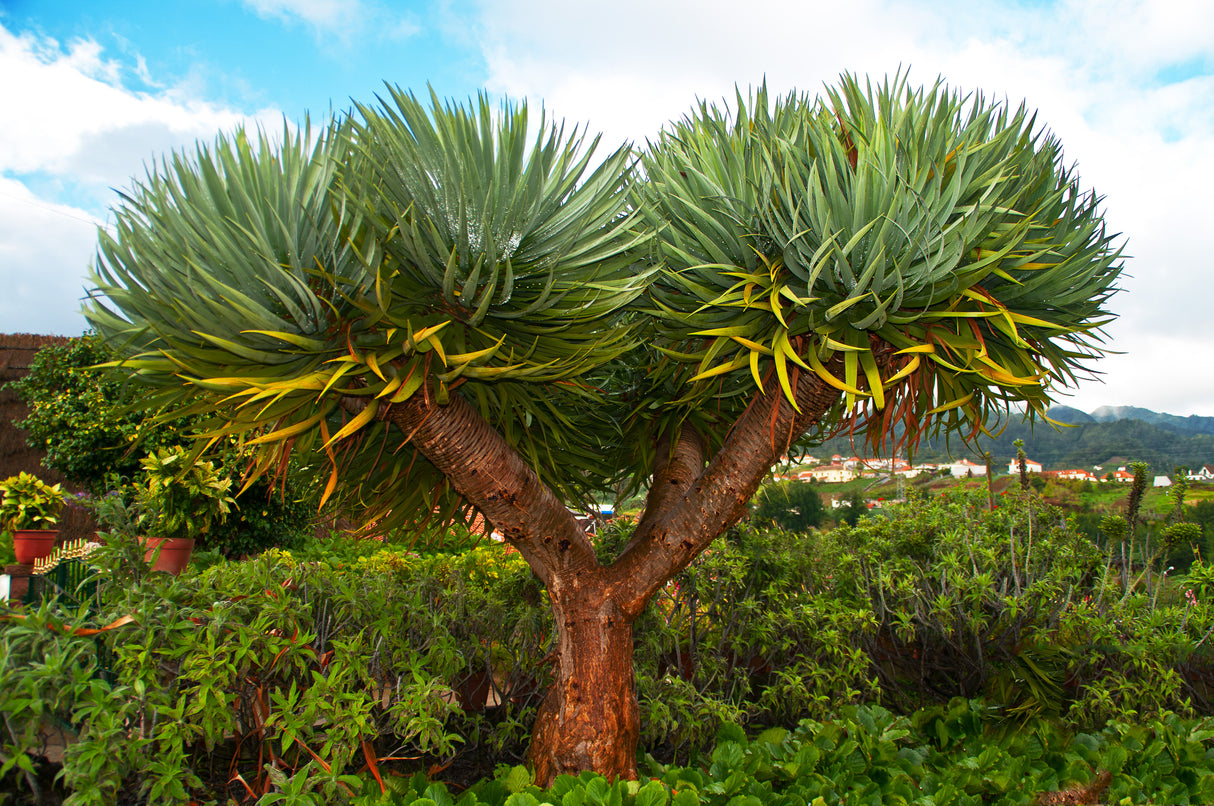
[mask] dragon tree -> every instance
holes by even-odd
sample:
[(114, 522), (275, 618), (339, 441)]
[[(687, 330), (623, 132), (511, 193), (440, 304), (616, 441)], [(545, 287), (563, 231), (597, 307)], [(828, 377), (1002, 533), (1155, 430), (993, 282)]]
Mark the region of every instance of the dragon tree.
[[(149, 408), (209, 416), (211, 438), (236, 436), (246, 448), (251, 478), (280, 472), (294, 453), (319, 474), (327, 505), (355, 508), (386, 525), (485, 518), (519, 551), (546, 589), (555, 619), (555, 670), (533, 730), (530, 757), (539, 781), (582, 770), (633, 778), (639, 729), (632, 663), (632, 625), (653, 595), (745, 513), (748, 501), (781, 455), (843, 429), (881, 445), (912, 443), (930, 429), (972, 437), (1004, 415), (1038, 417), (1106, 351), (1102, 329), (1123, 263), (1093, 193), (1083, 189), (1056, 140), (1027, 112), (945, 87), (915, 88), (899, 77), (875, 86), (848, 76), (821, 94), (770, 97), (763, 87), (721, 107), (703, 103), (644, 145), (595, 154), (598, 141), (547, 119), (530, 120), (523, 104), (428, 102), (397, 88), (318, 129), (236, 134), (164, 159), (116, 205), (113, 231), (101, 231), (86, 315), (147, 390)], [(626, 547), (604, 565), (570, 507), (621, 490), (646, 491), (644, 510)]]

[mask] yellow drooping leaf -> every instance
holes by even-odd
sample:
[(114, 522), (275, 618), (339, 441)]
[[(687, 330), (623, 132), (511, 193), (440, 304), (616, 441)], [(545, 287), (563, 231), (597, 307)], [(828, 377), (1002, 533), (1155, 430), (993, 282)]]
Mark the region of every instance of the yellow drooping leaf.
[(810, 350), (806, 356), (811, 369), (825, 382), (829, 385), (843, 392), (851, 394), (860, 394), (860, 390), (849, 386), (845, 383), (831, 374), (826, 368), (814, 351)]
[(447, 320), (441, 323), (421, 329), (415, 333), (411, 334), (410, 341), (415, 345), (430, 338), (440, 332), (449, 325), (451, 320)]
[(889, 388), (894, 384), (918, 370), (921, 364), (921, 359), (919, 355), (915, 353), (909, 363), (898, 372), (884, 382), (884, 387)]
[(250, 440), (246, 444), (250, 446), (255, 445), (282, 441), (311, 429), (324, 419), (327, 413), (322, 411), (304, 420), (286, 427), (278, 429)]
[(370, 422), (374, 417), (377, 410), (378, 406), (374, 404), (369, 404), (361, 411), (340, 429), (327, 441), (326, 445), (331, 445), (350, 435)]
[(934, 408), (927, 412), (927, 415), (933, 415), (941, 413), (964, 406), (970, 402), (975, 394), (971, 392), (958, 399)]
[(404, 382), (404, 376), (399, 373), (385, 384), (383, 389), (375, 395), (376, 399), (382, 398), (395, 392)]
[(321, 497), (318, 509), (322, 509), (335, 489), (339, 479), (338, 466), (335, 455), (330, 442), (326, 420), (322, 419), (319, 425), (323, 442), (323, 448), (330, 463), (331, 473)]
[(781, 387), (786, 397), (797, 413), (801, 413), (801, 410), (796, 400), (796, 395), (792, 389), (788, 375), (786, 354), (782, 350), (778, 350), (774, 356), (777, 375)]
[(875, 404), (878, 410), (884, 409), (885, 403), (883, 384), (875, 359), (871, 351), (863, 351), (858, 354), (859, 361)]
[(495, 344), (480, 350), (464, 353), (453, 354), (447, 357), (447, 362), (452, 365), (466, 364), (494, 354), (501, 346), (505, 339), (504, 333)]
[(746, 366), (749, 360), (748, 356), (741, 356), (701, 372), (691, 378), (691, 383), (726, 373)]
[(740, 336), (732, 336), (733, 340), (757, 354), (766, 355), (771, 355), (773, 351), (769, 348), (759, 343)]
[(437, 335), (429, 335), (426, 340), (438, 355), (444, 366), (448, 364), (447, 358), (441, 341)]
[(378, 360), (374, 352), (368, 351), (366, 354), (366, 362), (370, 369), (382, 380), (387, 380), (379, 366)]
[(761, 375), (759, 369), (759, 365), (760, 353), (756, 350), (749, 352), (749, 358), (751, 373), (757, 387), (762, 392), (763, 385)]

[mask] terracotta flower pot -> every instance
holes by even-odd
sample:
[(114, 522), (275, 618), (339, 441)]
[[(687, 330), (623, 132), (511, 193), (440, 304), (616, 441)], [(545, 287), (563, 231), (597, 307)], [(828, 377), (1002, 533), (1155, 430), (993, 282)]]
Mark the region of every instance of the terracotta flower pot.
[(492, 689), (492, 676), (487, 670), (481, 670), (472, 673), (457, 686), (457, 693), (460, 706), (465, 712), (482, 711), (486, 708), (489, 695)]
[(59, 530), (13, 530), (13, 540), (17, 563), (27, 565), (32, 564), (37, 560), (47, 556), (52, 552), (56, 544), (59, 534)]
[(152, 567), (152, 571), (164, 571), (174, 575), (179, 574), (187, 565), (192, 554), (195, 542), (195, 538), (165, 538), (147, 537), (142, 539), (145, 547), (145, 560), (151, 563), (158, 547), (160, 552)]

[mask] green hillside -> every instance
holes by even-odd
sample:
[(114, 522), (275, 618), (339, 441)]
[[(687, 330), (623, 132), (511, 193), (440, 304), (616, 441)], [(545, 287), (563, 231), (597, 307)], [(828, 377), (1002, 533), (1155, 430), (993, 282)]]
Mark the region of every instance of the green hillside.
[[(1027, 424), (1017, 421), (1007, 424), (994, 439), (981, 438), (976, 448), (961, 443), (955, 438), (949, 442), (925, 438), (912, 458), (916, 462), (937, 462), (966, 457), (976, 461), (983, 451), (990, 451), (996, 465), (1005, 468), (1016, 452), (1014, 441), (1021, 438), (1030, 458), (1043, 464), (1046, 469), (1089, 468), (1095, 465), (1116, 467), (1130, 461), (1146, 461), (1158, 474), (1170, 473), (1175, 466), (1199, 467), (1204, 464), (1214, 464), (1214, 433), (1181, 432), (1176, 428), (1135, 419), (1100, 422), (1072, 408), (1053, 412), (1061, 418), (1073, 421), (1085, 417), (1090, 421), (1054, 427), (1046, 423)], [(817, 455), (838, 453), (844, 455), (863, 454), (865, 447), (843, 436), (828, 440), (811, 452)], [(1174, 418), (1178, 420), (1214, 420), (1214, 418)]]

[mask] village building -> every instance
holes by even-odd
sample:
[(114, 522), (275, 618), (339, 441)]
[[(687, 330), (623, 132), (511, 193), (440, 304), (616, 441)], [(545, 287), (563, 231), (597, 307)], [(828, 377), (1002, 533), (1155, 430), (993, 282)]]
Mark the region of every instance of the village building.
[(1098, 481), (1097, 477), (1093, 472), (1083, 469), (1067, 469), (1063, 470), (1053, 471), (1050, 475), (1060, 479), (1079, 481)]
[[(1031, 473), (1043, 473), (1043, 467), (1041, 463), (1029, 459), (1025, 459), (1026, 472)], [(1017, 461), (1014, 458), (1009, 464), (1008, 470), (1009, 474), (1019, 474), (1019, 469)]]
[(985, 464), (978, 464), (964, 458), (960, 460), (949, 464), (942, 464), (938, 466), (942, 470), (946, 470), (953, 476), (957, 478), (962, 478), (982, 476), (986, 476), (987, 472), (987, 468)]
[(818, 481), (825, 483), (841, 483), (853, 480), (857, 476), (854, 470), (843, 465), (843, 464), (832, 463), (818, 466), (808, 471), (812, 479)]

